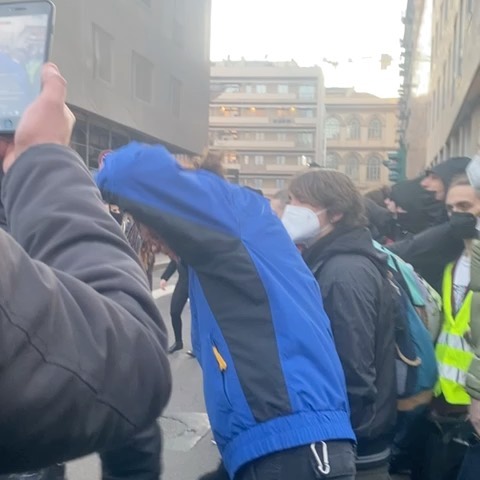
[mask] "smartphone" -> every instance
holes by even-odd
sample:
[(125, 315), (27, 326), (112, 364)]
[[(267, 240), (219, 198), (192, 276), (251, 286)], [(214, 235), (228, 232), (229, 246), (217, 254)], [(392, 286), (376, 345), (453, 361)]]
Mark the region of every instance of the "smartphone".
[(41, 91), (41, 70), (44, 63), (48, 61), (52, 41), (55, 15), (55, 8), (52, 2), (48, 0), (35, 0), (33, 1), (21, 1), (5, 3), (0, 3), (0, 134), (13, 134), (25, 110)]

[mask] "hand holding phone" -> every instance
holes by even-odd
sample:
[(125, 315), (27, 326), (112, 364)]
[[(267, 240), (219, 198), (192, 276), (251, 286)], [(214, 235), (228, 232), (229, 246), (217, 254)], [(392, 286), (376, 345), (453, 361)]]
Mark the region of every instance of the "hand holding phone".
[(0, 135), (13, 134), (25, 110), (40, 93), (41, 85), (41, 73), (42, 67), (48, 60), (53, 32), (54, 18), (54, 5), (48, 0), (37, 0), (35, 1), (20, 1), (0, 4)]
[(65, 103), (67, 93), (66, 82), (55, 65), (46, 63), (42, 70), (41, 80), (43, 85), (42, 91), (38, 97), (27, 109), (21, 119), (14, 137), (13, 148), (7, 154), (3, 161), (3, 171), (6, 173), (20, 156), (31, 147), (47, 144), (53, 144), (65, 146), (69, 146), (75, 121), (75, 117)]

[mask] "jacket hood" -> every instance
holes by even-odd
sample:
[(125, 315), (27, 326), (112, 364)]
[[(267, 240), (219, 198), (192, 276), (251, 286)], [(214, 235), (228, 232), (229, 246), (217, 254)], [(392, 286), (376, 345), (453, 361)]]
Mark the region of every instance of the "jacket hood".
[(432, 192), (426, 191), (421, 185), (421, 179), (414, 179), (401, 182), (393, 186), (389, 198), (394, 201), (397, 206), (402, 208), (406, 213), (398, 214), (397, 222), (400, 227), (410, 233), (416, 234), (436, 224), (441, 223), (445, 220), (443, 214), (445, 210), (444, 203), (437, 200)]
[(425, 195), (431, 192), (426, 192), (420, 184), (420, 180), (416, 179), (414, 180), (409, 180), (398, 183), (392, 186), (389, 198), (394, 201), (396, 205), (402, 208), (408, 212), (409, 211), (418, 209), (419, 205), (418, 201), (422, 201)]
[(331, 234), (319, 240), (309, 248), (302, 253), (305, 261), (311, 270), (315, 272), (330, 258), (340, 254), (357, 255), (368, 257), (377, 267), (381, 271), (386, 273), (388, 269), (387, 259), (386, 255), (377, 250), (374, 246), (370, 232), (367, 228), (358, 227), (354, 228), (337, 227)]
[(446, 191), (449, 187), (452, 181), (456, 176), (461, 175), (466, 173), (466, 169), (471, 160), (470, 158), (466, 157), (454, 157), (431, 168), (426, 171), (427, 175), (432, 173), (438, 176), (442, 180)]
[(381, 230), (392, 222), (393, 218), (392, 214), (384, 207), (382, 207), (377, 204), (372, 200), (370, 198), (364, 197), (364, 202), (367, 218), (369, 223), (374, 225)]

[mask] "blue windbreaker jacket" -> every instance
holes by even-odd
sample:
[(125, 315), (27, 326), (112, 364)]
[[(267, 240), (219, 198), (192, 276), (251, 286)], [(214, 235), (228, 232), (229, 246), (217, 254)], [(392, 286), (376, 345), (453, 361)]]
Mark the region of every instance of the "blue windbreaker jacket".
[(326, 440), (355, 440), (350, 423), (344, 376), (335, 348), (328, 318), (324, 311), (318, 285), (278, 218), (273, 214), (267, 200), (247, 189), (228, 183), (210, 172), (184, 170), (162, 146), (152, 147), (133, 143), (109, 155), (97, 177), (97, 183), (106, 201), (117, 205), (157, 232), (189, 267), (190, 293), (194, 349), (203, 370), (205, 400), (214, 436), (231, 478), (245, 464), (270, 453)]

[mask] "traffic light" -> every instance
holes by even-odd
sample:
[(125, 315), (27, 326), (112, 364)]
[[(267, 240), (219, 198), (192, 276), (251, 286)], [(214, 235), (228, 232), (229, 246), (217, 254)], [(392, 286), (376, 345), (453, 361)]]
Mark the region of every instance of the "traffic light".
[(401, 182), (406, 179), (406, 153), (405, 149), (402, 144), (399, 149), (396, 151), (388, 153), (388, 160), (386, 160), (382, 163), (389, 169), (389, 181), (395, 183)]

